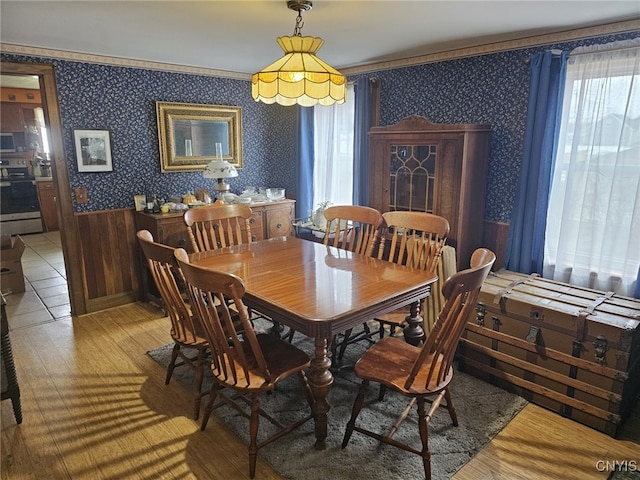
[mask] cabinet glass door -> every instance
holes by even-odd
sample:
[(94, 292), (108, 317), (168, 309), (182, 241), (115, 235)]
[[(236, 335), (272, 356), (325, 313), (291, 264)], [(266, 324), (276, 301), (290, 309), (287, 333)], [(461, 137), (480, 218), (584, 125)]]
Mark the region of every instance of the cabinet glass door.
[(390, 210), (411, 211), (419, 211), (434, 213), (434, 195), (437, 151), (436, 144), (428, 145), (391, 145), (390, 154)]

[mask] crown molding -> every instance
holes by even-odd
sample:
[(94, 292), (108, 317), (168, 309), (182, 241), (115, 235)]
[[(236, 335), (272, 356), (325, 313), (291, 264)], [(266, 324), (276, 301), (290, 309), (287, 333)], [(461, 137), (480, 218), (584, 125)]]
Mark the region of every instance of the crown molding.
[[(549, 44), (635, 31), (640, 32), (640, 19), (625, 21), (546, 34), (452, 50), (384, 62), (380, 62), (340, 69), (345, 76), (406, 67), (455, 59), (534, 47)], [(249, 81), (252, 75), (222, 70), (146, 61), (99, 55), (10, 44), (0, 44), (0, 51), (6, 53), (59, 59), (64, 60), (170, 72), (218, 77)]]
[(553, 33), (526, 37), (519, 39), (492, 43), (465, 48), (451, 50), (386, 62), (381, 62), (341, 69), (339, 70), (345, 75), (353, 75), (391, 69), (401, 68), (461, 58), (535, 47), (548, 44), (559, 43), (582, 39), (635, 31), (640, 31), (640, 19), (638, 19)]
[(219, 77), (243, 80), (250, 80), (252, 75), (241, 73), (198, 67), (138, 60), (116, 57), (42, 48), (10, 44), (0, 44), (0, 51), (4, 53), (52, 58), (63, 60), (133, 68), (188, 74)]

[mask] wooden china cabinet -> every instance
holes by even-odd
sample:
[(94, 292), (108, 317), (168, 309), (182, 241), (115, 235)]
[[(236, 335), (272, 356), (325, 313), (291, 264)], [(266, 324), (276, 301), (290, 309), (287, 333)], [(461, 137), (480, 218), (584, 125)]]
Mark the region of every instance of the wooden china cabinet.
[(414, 115), (401, 120), (396, 125), (372, 127), (370, 131), (369, 205), (382, 212), (398, 210), (407, 211), (423, 211), (446, 217), (450, 224), (450, 233), (447, 243), (456, 248), (458, 269), (467, 268), (473, 251), (482, 245), (486, 187), (491, 132), (489, 125), (462, 124), (458, 125), (435, 124), (428, 121), (425, 117)]

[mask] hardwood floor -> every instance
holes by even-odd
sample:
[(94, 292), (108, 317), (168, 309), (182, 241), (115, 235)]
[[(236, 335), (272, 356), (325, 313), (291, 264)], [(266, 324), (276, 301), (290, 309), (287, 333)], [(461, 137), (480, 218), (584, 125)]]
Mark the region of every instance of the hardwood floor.
[[(189, 392), (175, 382), (164, 386), (164, 369), (145, 354), (149, 349), (168, 343), (169, 321), (155, 308), (146, 304), (133, 304), (92, 314), (11, 330), (11, 339), (22, 396), (23, 424), (16, 425), (9, 399), (1, 403), (1, 478), (6, 479), (139, 479), (164, 478), (229, 480), (248, 478), (248, 458), (245, 444), (212, 417), (205, 432), (198, 432), (199, 424), (191, 418), (191, 397)], [(640, 417), (638, 413), (627, 423), (623, 438), (617, 440), (530, 404), (483, 450), (454, 476), (454, 480), (555, 479), (606, 479), (609, 472), (598, 472), (596, 464), (599, 460), (638, 460), (640, 449)], [(258, 455), (257, 479), (281, 479)]]

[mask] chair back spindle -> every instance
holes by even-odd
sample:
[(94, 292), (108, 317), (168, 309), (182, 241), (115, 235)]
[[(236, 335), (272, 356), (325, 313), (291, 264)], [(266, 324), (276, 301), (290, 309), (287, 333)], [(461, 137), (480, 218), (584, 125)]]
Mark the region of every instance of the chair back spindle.
[(326, 227), (323, 244), (369, 256), (372, 255), (379, 228), (382, 222), (382, 215), (376, 210), (370, 207), (345, 205), (343, 206), (331, 206), (324, 211), (326, 222)]
[[(201, 318), (206, 335), (209, 340), (212, 359), (212, 371), (219, 382), (225, 385), (240, 389), (259, 388), (272, 380), (245, 305), (242, 300), (245, 290), (243, 281), (235, 275), (216, 271), (191, 264), (184, 249), (177, 249), (175, 254), (187, 284), (193, 307)], [(232, 303), (237, 315), (229, 308)]]
[[(422, 212), (393, 211), (382, 214), (384, 222), (380, 230), (380, 239), (378, 243), (377, 258), (399, 264), (405, 265), (431, 273), (436, 274), (442, 269), (438, 269), (450, 228), (448, 220), (438, 215)], [(380, 338), (384, 336), (385, 326), (389, 326), (390, 334), (394, 335), (398, 328), (404, 328), (408, 311), (408, 307), (375, 318), (381, 325), (377, 333)], [(432, 306), (438, 306), (423, 311), (424, 320), (423, 325), (425, 332), (429, 331), (440, 311), (440, 286), (444, 284), (446, 278), (439, 278), (431, 287)]]
[(420, 269), (431, 273), (435, 273), (441, 254), (449, 233), (449, 222), (443, 217), (423, 212), (415, 212), (393, 211), (382, 214), (384, 222), (381, 232), (378, 253), (378, 258)]
[[(433, 390), (434, 386), (444, 383), (446, 378), (451, 375), (454, 356), (458, 342), (468, 320), (472, 316), (475, 309), (480, 290), (495, 260), (495, 254), (489, 250), (482, 248), (476, 250), (472, 256), (469, 269), (458, 272), (448, 279), (443, 288), (443, 294), (446, 298), (446, 302), (432, 330), (428, 336), (405, 382), (405, 389), (410, 389), (420, 373), (424, 378), (424, 384), (418, 385), (417, 389)], [(425, 364), (429, 365), (428, 372), (425, 377), (423, 368)]]
[[(218, 405), (228, 405), (249, 419), (249, 477), (254, 479), (258, 449), (288, 433), (313, 418), (311, 414), (285, 425), (260, 407), (258, 398), (260, 393), (273, 390), (278, 381), (296, 373), (301, 384), (304, 396), (311, 410), (313, 403), (313, 395), (304, 372), (311, 364), (311, 359), (306, 353), (275, 335), (264, 333), (256, 333), (250, 320), (247, 308), (244, 304), (245, 286), (241, 278), (235, 275), (199, 266), (191, 263), (185, 249), (177, 249), (174, 254), (183, 273), (193, 305), (201, 319), (210, 344), (211, 356), (211, 371), (214, 377), (209, 399), (204, 411), (201, 430), (205, 429), (209, 418), (219, 398)], [(259, 416), (263, 416), (276, 427), (276, 431), (258, 443)], [(247, 401), (249, 405), (247, 413), (243, 401)], [(236, 393), (226, 395), (226, 388)]]
[[(139, 230), (137, 234), (138, 241), (147, 259), (148, 268), (163, 301), (164, 308), (171, 322), (170, 334), (174, 342), (171, 359), (167, 368), (165, 384), (169, 384), (171, 377), (176, 366), (187, 365), (195, 371), (194, 388), (194, 418), (198, 420), (200, 409), (201, 399), (203, 395), (202, 388), (206, 353), (209, 347), (199, 318), (185, 301), (187, 294), (186, 290), (182, 288), (185, 284), (184, 279), (174, 256), (174, 248), (155, 242), (151, 233), (146, 230)], [(195, 357), (190, 353), (184, 353), (183, 347), (191, 351), (195, 349), (197, 353)], [(178, 363), (179, 358), (183, 363)]]
[(184, 215), (184, 221), (187, 227), (187, 234), (194, 252), (199, 252), (252, 242), (251, 231), (251, 223), (252, 211), (249, 206), (240, 204), (223, 204), (189, 209)]
[(163, 301), (163, 306), (171, 322), (171, 328), (172, 336), (175, 340), (186, 344), (203, 341), (203, 331), (199, 322), (185, 302), (180, 286), (182, 282), (181, 274), (174, 256), (174, 248), (155, 242), (151, 233), (146, 230), (139, 230), (136, 235), (146, 258), (151, 275)]
[[(389, 337), (382, 339), (366, 351), (354, 367), (354, 372), (362, 381), (352, 408), (352, 414), (347, 424), (341, 447), (346, 447), (354, 431), (361, 433), (382, 442), (421, 456), (426, 480), (431, 480), (431, 453), (429, 449), (429, 424), (437, 409), (442, 405), (447, 409), (453, 425), (458, 427), (458, 419), (449, 386), (454, 374), (453, 359), (459, 339), (468, 321), (473, 315), (481, 287), (495, 261), (495, 253), (480, 247), (471, 255), (470, 268), (454, 274), (447, 280), (442, 290), (446, 301), (433, 328), (421, 348), (411, 345), (397, 338)], [(367, 425), (356, 425), (356, 421), (363, 407), (367, 389), (370, 382), (375, 382), (411, 399), (389, 431), (383, 435)], [(408, 416), (414, 403), (417, 403), (418, 427), (422, 448), (417, 450), (413, 445), (393, 437)], [(378, 399), (383, 401), (383, 391)]]

